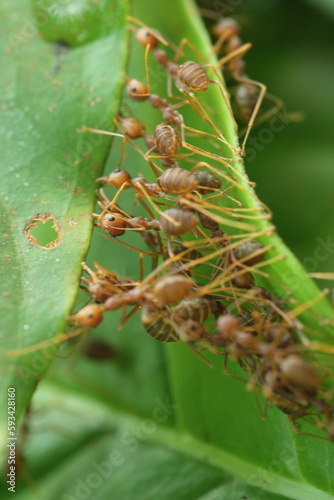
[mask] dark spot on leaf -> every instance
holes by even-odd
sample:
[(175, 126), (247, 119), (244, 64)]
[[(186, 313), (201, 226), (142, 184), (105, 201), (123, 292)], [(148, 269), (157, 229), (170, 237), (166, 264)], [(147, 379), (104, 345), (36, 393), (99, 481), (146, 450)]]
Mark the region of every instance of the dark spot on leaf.
[(61, 54), (62, 55), (72, 48), (71, 47), (66, 41), (60, 40), (58, 41), (57, 41), (52, 44), (54, 52), (54, 53), (58, 58)]
[(52, 45), (54, 54), (56, 58), (56, 63), (52, 71), (53, 75), (59, 72), (64, 61), (67, 53), (71, 47), (69, 44), (64, 41), (60, 40), (61, 41), (54, 42)]

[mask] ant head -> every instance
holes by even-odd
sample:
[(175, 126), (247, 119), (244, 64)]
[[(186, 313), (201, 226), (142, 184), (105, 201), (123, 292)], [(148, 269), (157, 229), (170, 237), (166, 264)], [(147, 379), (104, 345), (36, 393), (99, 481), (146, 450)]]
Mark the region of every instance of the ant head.
[(98, 226), (106, 230), (110, 236), (115, 237), (123, 235), (127, 226), (127, 221), (124, 216), (118, 213), (114, 212), (106, 212), (100, 216), (98, 222)]
[(217, 323), (217, 329), (219, 333), (226, 340), (226, 344), (232, 341), (236, 332), (242, 327), (239, 320), (237, 317), (230, 314), (224, 314), (218, 318)]
[(101, 305), (93, 304), (92, 305), (88, 305), (84, 307), (76, 314), (69, 317), (67, 321), (73, 322), (79, 325), (84, 327), (91, 328), (96, 327), (102, 321), (103, 317)]
[(135, 79), (129, 79), (127, 85), (127, 92), (129, 97), (138, 101), (143, 101), (149, 97), (149, 91), (147, 87), (141, 82)]
[[(123, 128), (123, 131), (125, 135), (132, 139), (136, 139), (144, 136), (146, 132), (145, 128), (141, 122), (135, 118), (122, 118), (121, 120), (121, 124)], [(147, 89), (142, 83), (141, 85), (146, 91)]]
[(186, 342), (196, 342), (201, 340), (205, 335), (205, 330), (203, 326), (200, 322), (190, 319), (186, 321), (181, 325), (180, 334), (181, 341), (182, 340)]
[(158, 40), (151, 30), (145, 27), (138, 29), (136, 33), (136, 37), (140, 44), (145, 47), (150, 44), (150, 50), (154, 50), (158, 45)]
[(106, 179), (106, 184), (114, 187), (119, 188), (125, 183), (130, 181), (131, 177), (129, 173), (123, 169), (117, 168), (111, 173), (109, 175)]
[(217, 22), (212, 28), (212, 32), (215, 36), (220, 37), (224, 37), (225, 41), (226, 40), (233, 36), (237, 36), (239, 33), (239, 26), (237, 22), (231, 18), (223, 18)]

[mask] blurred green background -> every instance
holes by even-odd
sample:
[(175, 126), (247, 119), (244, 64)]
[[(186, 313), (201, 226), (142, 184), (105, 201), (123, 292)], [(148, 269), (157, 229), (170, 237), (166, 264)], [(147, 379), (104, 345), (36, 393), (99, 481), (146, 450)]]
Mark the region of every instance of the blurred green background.
[[(323, 0), (294, 1), (284, 0), (233, 0), (221, 2), (200, 2), (201, 6), (229, 17), (233, 17), (241, 24), (241, 37), (244, 42), (252, 42), (253, 48), (246, 55), (247, 73), (250, 77), (266, 84), (269, 92), (281, 98), (284, 102), (288, 112), (300, 111), (305, 116), (302, 121), (288, 124), (282, 131), (275, 133), (268, 131), (269, 124), (264, 123), (253, 130), (248, 147), (250, 158), (245, 160), (248, 174), (257, 184), (256, 191), (261, 200), (270, 207), (274, 215), (273, 220), (280, 235), (310, 272), (334, 271), (334, 252), (332, 248), (316, 251), (322, 241), (334, 242), (334, 225), (332, 217), (334, 212), (334, 171), (333, 164), (334, 150), (333, 135), (334, 129), (332, 116), (334, 101), (333, 91), (334, 75), (334, 2)], [(320, 281), (319, 286), (332, 286), (332, 282)], [(208, 27), (214, 22), (208, 21)]]

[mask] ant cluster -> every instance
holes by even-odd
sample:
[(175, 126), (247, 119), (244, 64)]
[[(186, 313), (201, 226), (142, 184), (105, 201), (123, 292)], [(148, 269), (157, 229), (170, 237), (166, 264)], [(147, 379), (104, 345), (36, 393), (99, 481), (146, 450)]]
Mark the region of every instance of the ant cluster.
[[(330, 439), (334, 439), (334, 407), (331, 403), (331, 393), (323, 384), (327, 375), (321, 374), (306, 349), (303, 328), (296, 317), (310, 305), (292, 307), (288, 299), (278, 299), (266, 289), (256, 284), (257, 277), (268, 277), (263, 268), (279, 258), (265, 258), (270, 246), (263, 247), (261, 237), (270, 236), (274, 228), (267, 223), (267, 229), (257, 232), (254, 221), (271, 218), (263, 207), (247, 208), (228, 192), (241, 193), (250, 182), (233, 165), (233, 158), (245, 154), (246, 142), (266, 92), (266, 86), (245, 76), (243, 56), (251, 44), (241, 44), (237, 22), (225, 18), (213, 28), (219, 38), (215, 48), (224, 51), (224, 57), (215, 65), (189, 61), (178, 63), (189, 40), (182, 40), (172, 61), (163, 46), (173, 47), (161, 34), (130, 17), (132, 31), (145, 50), (147, 85), (135, 79), (126, 77), (127, 98), (138, 103), (144, 101), (162, 113), (163, 122), (156, 124), (152, 135), (148, 134), (142, 122), (133, 116), (119, 115), (116, 121), (120, 134), (84, 126), (83, 131), (122, 137), (121, 165), (108, 175), (96, 180), (102, 184), (98, 192), (100, 212), (93, 214), (97, 226), (107, 233), (106, 237), (113, 242), (129, 231), (137, 231), (148, 248), (145, 252), (118, 239), (118, 243), (140, 253), (140, 278), (136, 280), (117, 274), (96, 263), (92, 270), (83, 262), (83, 269), (89, 276), (81, 279), (94, 302), (84, 307), (68, 319), (80, 328), (89, 329), (98, 326), (107, 312), (122, 309), (121, 326), (140, 309), (142, 323), (149, 335), (162, 342), (180, 342), (204, 360), (205, 351), (223, 356), (226, 374), (228, 357), (234, 357), (246, 373), (245, 380), (249, 390), (262, 393), (268, 402), (286, 413), (296, 429), (300, 418), (326, 431)], [(224, 66), (239, 85), (236, 94), (240, 113), (247, 123), (247, 130), (241, 149), (230, 144), (209, 115), (208, 110), (195, 94), (207, 91), (211, 84), (217, 86), (224, 100), (227, 95), (218, 69)], [(147, 58), (151, 55), (165, 71), (168, 80), (169, 100), (150, 92)], [(125, 144), (129, 144), (146, 160), (152, 171), (153, 180), (133, 175), (123, 167)], [(187, 125), (179, 109), (183, 106), (192, 107), (206, 125), (206, 131), (197, 130)], [(224, 147), (229, 149), (231, 158), (224, 157), (188, 142), (191, 133), (214, 144), (217, 150)], [(135, 195), (131, 213), (127, 213), (120, 205), (122, 199), (131, 189)], [(152, 259), (152, 270), (145, 276), (142, 256)], [(180, 93), (175, 104), (172, 93), (173, 81)], [(178, 163), (196, 160), (190, 171)], [(137, 138), (143, 140), (147, 148), (145, 153), (136, 142)], [(117, 189), (111, 200), (106, 194), (105, 189)], [(209, 79), (206, 68), (213, 70), (216, 79)], [(141, 213), (133, 213), (139, 205)], [(147, 216), (141, 216), (144, 208)], [(127, 313), (128, 306), (134, 307)]]

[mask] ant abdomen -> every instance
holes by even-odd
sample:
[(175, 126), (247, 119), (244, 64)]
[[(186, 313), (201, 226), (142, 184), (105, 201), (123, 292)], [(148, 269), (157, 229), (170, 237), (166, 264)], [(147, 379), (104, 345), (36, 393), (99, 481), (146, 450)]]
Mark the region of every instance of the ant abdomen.
[(196, 298), (183, 300), (173, 311), (173, 317), (177, 321), (184, 321), (190, 319), (201, 323), (205, 321), (210, 315), (213, 311), (213, 306), (212, 301), (204, 298), (198, 297), (194, 297)]
[(142, 323), (144, 327), (147, 332), (151, 336), (157, 340), (167, 342), (172, 342), (177, 341), (177, 335), (173, 327), (170, 323), (165, 320), (161, 314), (155, 311), (151, 311), (150, 308), (144, 306), (142, 310), (141, 319)]
[(292, 385), (308, 389), (317, 388), (319, 385), (321, 380), (315, 368), (310, 364), (303, 360), (300, 356), (294, 355), (290, 355), (284, 359), (280, 364), (280, 370)]
[(184, 275), (166, 275), (159, 279), (156, 283), (153, 289), (153, 296), (156, 301), (159, 305), (165, 305), (177, 302), (185, 298), (189, 294), (191, 290), (195, 285), (194, 281), (188, 277)]
[(181, 245), (174, 247), (173, 250), (174, 255), (178, 255), (182, 253), (184, 254), (179, 258), (179, 262), (187, 263), (194, 260), (200, 259), (202, 255), (201, 254), (199, 250), (195, 248), (191, 248), (187, 249), (187, 248)]
[(251, 273), (247, 272), (243, 272), (243, 273), (237, 276), (231, 280), (232, 284), (238, 288), (243, 289), (249, 289), (253, 287), (254, 283), (254, 279)]
[(212, 173), (206, 170), (196, 170), (193, 174), (197, 180), (198, 184), (197, 191), (201, 194), (207, 194), (212, 193), (213, 190), (217, 190), (221, 188), (222, 184), (221, 179)]
[(307, 409), (309, 405), (305, 405), (301, 404), (279, 394), (273, 393), (270, 388), (264, 385), (262, 391), (263, 395), (267, 398), (269, 402), (273, 404), (284, 413), (290, 416), (294, 420), (301, 417), (305, 416)]
[(191, 61), (187, 61), (178, 67), (177, 72), (177, 78), (184, 90), (194, 92), (198, 92), (207, 91), (209, 84), (209, 80), (205, 70), (201, 65), (195, 62)]
[(235, 110), (239, 117), (244, 123), (248, 124), (251, 118), (259, 98), (259, 92), (258, 88), (253, 85), (244, 83), (238, 85), (235, 93)]
[(254, 240), (250, 240), (246, 242), (239, 245), (233, 249), (233, 254), (236, 260), (242, 261), (242, 263), (249, 266), (254, 265), (262, 261), (265, 252), (260, 250), (264, 250), (263, 249), (262, 245), (258, 242)]
[(170, 125), (166, 123), (163, 123), (158, 125), (155, 129), (154, 135), (155, 143), (157, 150), (162, 154), (168, 155), (172, 155), (176, 153), (180, 149), (181, 145), (179, 135), (175, 129)]
[(190, 172), (186, 170), (179, 168), (175, 167), (167, 170), (158, 178), (158, 182), (165, 192), (169, 192), (175, 194), (185, 194), (194, 191), (197, 187), (198, 182), (195, 176)]
[(292, 332), (282, 325), (274, 325), (269, 328), (263, 332), (263, 336), (264, 340), (268, 343), (272, 343), (280, 348), (289, 346), (295, 344), (295, 341), (293, 337)]
[(192, 212), (185, 210), (174, 208), (165, 211), (162, 215), (160, 219), (160, 226), (162, 230), (168, 235), (172, 236), (176, 236), (184, 234), (193, 230), (198, 224), (198, 220)]

